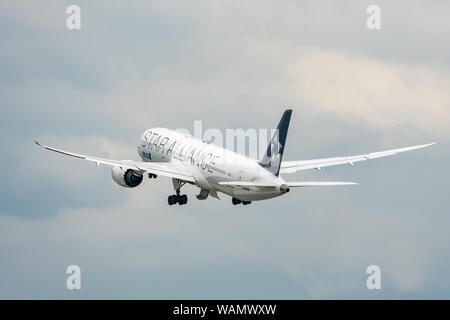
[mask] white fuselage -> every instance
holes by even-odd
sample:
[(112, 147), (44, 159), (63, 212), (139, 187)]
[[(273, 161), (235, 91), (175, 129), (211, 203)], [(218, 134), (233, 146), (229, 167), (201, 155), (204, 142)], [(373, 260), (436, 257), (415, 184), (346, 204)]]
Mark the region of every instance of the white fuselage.
[[(152, 128), (142, 133), (137, 150), (142, 160), (148, 162), (173, 162), (185, 168), (194, 176), (198, 187), (208, 190), (210, 195), (217, 197), (218, 191), (229, 195), (243, 201), (262, 200), (280, 196), (289, 190), (282, 187), (286, 182), (280, 177), (274, 175), (258, 164), (258, 162), (245, 156), (212, 144), (206, 143), (189, 135), (165, 128)], [(274, 185), (279, 187), (232, 186), (218, 184), (226, 181), (243, 181)]]

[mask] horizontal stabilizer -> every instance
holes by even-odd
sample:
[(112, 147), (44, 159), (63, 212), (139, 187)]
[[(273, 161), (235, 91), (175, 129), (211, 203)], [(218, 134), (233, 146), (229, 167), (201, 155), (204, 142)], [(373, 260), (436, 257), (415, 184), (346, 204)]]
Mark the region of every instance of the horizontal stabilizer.
[(313, 187), (330, 186), (334, 186), (353, 185), (358, 185), (358, 183), (352, 182), (287, 182), (287, 186), (290, 187)]
[(267, 184), (255, 182), (239, 181), (227, 181), (225, 182), (219, 182), (220, 185), (237, 186), (244, 187), (274, 187), (278, 188), (295, 187), (310, 187), (331, 186), (354, 185), (359, 185), (354, 182), (286, 182), (286, 184), (281, 185), (271, 184)]
[(233, 186), (237, 186), (256, 187), (278, 187), (278, 185), (271, 184), (267, 184), (255, 182), (239, 181), (227, 181), (223, 182), (219, 182), (220, 185)]

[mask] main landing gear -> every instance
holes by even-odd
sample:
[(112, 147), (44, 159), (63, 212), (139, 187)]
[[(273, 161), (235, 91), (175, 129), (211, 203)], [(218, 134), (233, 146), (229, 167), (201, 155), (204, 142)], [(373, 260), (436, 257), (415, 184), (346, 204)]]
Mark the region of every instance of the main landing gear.
[(180, 205), (183, 205), (187, 203), (187, 195), (172, 195), (168, 197), (168, 203), (169, 205), (173, 205), (177, 203)]
[(177, 203), (180, 205), (183, 205), (187, 203), (187, 195), (180, 195), (180, 190), (182, 186), (187, 182), (183, 181), (177, 181), (176, 194), (174, 195), (170, 195), (168, 198), (168, 203), (169, 205), (173, 205)]
[(148, 173), (149, 180), (150, 179), (155, 178), (156, 180), (157, 176), (156, 174)]
[(251, 201), (242, 201), (238, 199), (233, 197), (232, 200), (233, 205), (237, 205), (242, 203), (243, 205), (247, 205), (251, 203)]

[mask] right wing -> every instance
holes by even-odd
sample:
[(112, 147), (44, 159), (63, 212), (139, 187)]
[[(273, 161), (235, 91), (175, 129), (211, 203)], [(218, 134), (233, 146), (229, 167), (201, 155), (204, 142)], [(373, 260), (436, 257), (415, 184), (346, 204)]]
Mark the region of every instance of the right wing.
[(292, 173), (298, 171), (310, 169), (315, 169), (319, 170), (323, 167), (345, 164), (349, 164), (353, 165), (354, 162), (356, 162), (378, 158), (383, 157), (394, 155), (398, 153), (409, 151), (426, 147), (431, 146), (437, 142), (427, 144), (412, 146), (384, 151), (369, 153), (360, 155), (339, 157), (325, 158), (309, 160), (291, 161), (282, 161), (280, 169), (280, 174)]
[(113, 166), (119, 166), (123, 168), (128, 168), (142, 173), (147, 172), (167, 177), (179, 179), (195, 183), (196, 181), (194, 177), (181, 165), (171, 162), (141, 162), (129, 160), (115, 160), (95, 157), (78, 154), (42, 145), (38, 141), (34, 141), (37, 145), (45, 149), (65, 155), (85, 160), (96, 163), (97, 165), (102, 164)]

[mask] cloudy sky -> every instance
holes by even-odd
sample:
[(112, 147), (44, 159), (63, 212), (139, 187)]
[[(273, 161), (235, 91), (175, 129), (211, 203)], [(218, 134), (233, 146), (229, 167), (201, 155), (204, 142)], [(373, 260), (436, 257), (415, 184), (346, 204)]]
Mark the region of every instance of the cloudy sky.
[[(450, 298), (450, 216), (448, 186), (450, 175), (450, 26), (448, 1), (238, 1), (55, 1), (0, 1), (0, 137), (2, 177), (0, 184), (0, 298), (151, 298), (155, 299), (272, 298), (276, 299), (367, 298)], [(287, 179), (358, 181), (360, 186), (296, 190), (283, 197), (246, 206), (233, 206), (229, 197), (196, 202), (194, 186), (184, 188), (191, 200), (186, 206), (167, 207), (167, 196), (173, 193), (170, 179), (146, 180), (137, 189), (127, 190), (113, 183), (109, 169), (52, 154), (36, 147), (33, 140), (87, 154), (124, 159), (137, 159), (135, 148), (139, 135), (150, 126), (192, 129), (194, 120), (202, 120), (204, 128), (273, 128), (287, 106), (294, 110), (284, 158), (289, 160), (361, 153), (437, 141), (434, 147), (375, 161), (294, 174)], [(66, 267), (73, 264), (82, 267), (82, 290), (66, 290)], [(373, 264), (381, 266), (381, 291), (366, 289), (366, 267)], [(66, 7), (77, 3), (81, 9), (81, 30), (66, 29)], [(381, 31), (368, 30), (366, 8), (373, 3), (381, 8)]]

